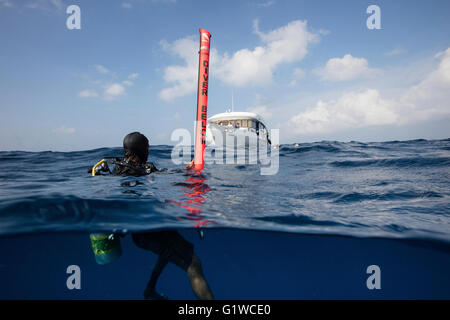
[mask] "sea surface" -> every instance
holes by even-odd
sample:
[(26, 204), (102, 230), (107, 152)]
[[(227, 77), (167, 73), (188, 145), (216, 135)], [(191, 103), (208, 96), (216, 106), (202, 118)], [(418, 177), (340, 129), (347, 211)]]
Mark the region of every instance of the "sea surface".
[[(450, 298), (450, 139), (432, 140), (393, 141), (372, 143), (328, 141), (281, 145), (278, 150), (278, 171), (272, 175), (261, 175), (261, 165), (245, 163), (228, 164), (208, 163), (201, 173), (184, 170), (183, 165), (172, 162), (172, 146), (150, 146), (150, 159), (161, 171), (144, 177), (92, 176), (86, 170), (104, 157), (122, 156), (122, 148), (108, 148), (70, 152), (28, 152), (16, 151), (0, 152), (0, 252), (0, 299), (78, 298), (87, 299), (140, 299), (156, 256), (134, 247), (129, 235), (133, 232), (177, 228), (184, 237), (193, 243), (216, 298), (230, 299), (417, 298)], [(106, 266), (96, 265), (87, 234), (94, 231), (122, 233), (123, 255), (118, 261)], [(169, 265), (157, 286), (172, 299), (194, 299), (185, 274), (175, 266)], [(87, 278), (82, 290), (67, 290), (65, 281), (67, 277), (65, 265), (79, 264)], [(366, 285), (367, 265), (380, 265), (384, 280), (381, 290), (369, 290)], [(204, 238), (200, 239), (198, 230), (203, 230)]]

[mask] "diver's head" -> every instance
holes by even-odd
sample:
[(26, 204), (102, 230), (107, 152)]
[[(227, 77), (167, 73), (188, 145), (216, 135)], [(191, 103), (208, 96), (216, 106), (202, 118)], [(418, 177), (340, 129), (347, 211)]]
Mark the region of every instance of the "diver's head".
[(125, 137), (123, 141), (124, 155), (125, 158), (137, 162), (145, 163), (147, 161), (149, 152), (149, 142), (147, 138), (142, 134), (138, 132), (134, 132), (129, 134)]

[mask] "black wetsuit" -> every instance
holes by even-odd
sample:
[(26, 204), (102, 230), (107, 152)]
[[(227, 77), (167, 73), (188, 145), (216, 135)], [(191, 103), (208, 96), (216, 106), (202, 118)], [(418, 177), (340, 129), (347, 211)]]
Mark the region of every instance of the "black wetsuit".
[[(149, 250), (175, 264), (184, 270), (187, 270), (192, 261), (194, 253), (193, 248), (193, 244), (184, 239), (176, 230), (164, 230), (162, 231), (143, 232), (137, 233), (132, 233), (132, 237), (135, 244), (140, 248), (147, 250)], [(111, 173), (115, 175), (128, 176), (141, 176), (150, 174), (159, 171), (153, 163), (138, 164), (125, 160), (115, 161), (115, 167)]]
[(114, 162), (115, 166), (113, 170), (112, 174), (116, 175), (127, 176), (140, 176), (147, 175), (159, 171), (153, 163), (149, 162), (143, 164), (131, 162), (125, 159), (121, 160), (117, 159)]

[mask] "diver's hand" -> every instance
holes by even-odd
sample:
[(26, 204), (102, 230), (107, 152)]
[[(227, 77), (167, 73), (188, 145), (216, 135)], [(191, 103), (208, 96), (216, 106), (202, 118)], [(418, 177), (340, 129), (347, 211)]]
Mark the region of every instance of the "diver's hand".
[(194, 167), (194, 160), (193, 160), (187, 165), (186, 165), (184, 169), (189, 169)]

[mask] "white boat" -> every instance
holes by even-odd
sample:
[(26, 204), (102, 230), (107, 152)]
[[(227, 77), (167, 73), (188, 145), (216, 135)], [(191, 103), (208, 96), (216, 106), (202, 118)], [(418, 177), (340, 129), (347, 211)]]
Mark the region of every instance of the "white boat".
[(258, 114), (250, 112), (240, 112), (229, 111), (217, 114), (209, 118), (208, 119), (206, 134), (206, 146), (217, 147), (222, 143), (227, 147), (240, 147), (244, 144), (246, 146), (264, 143), (265, 145), (270, 144), (269, 130), (263, 118)]

